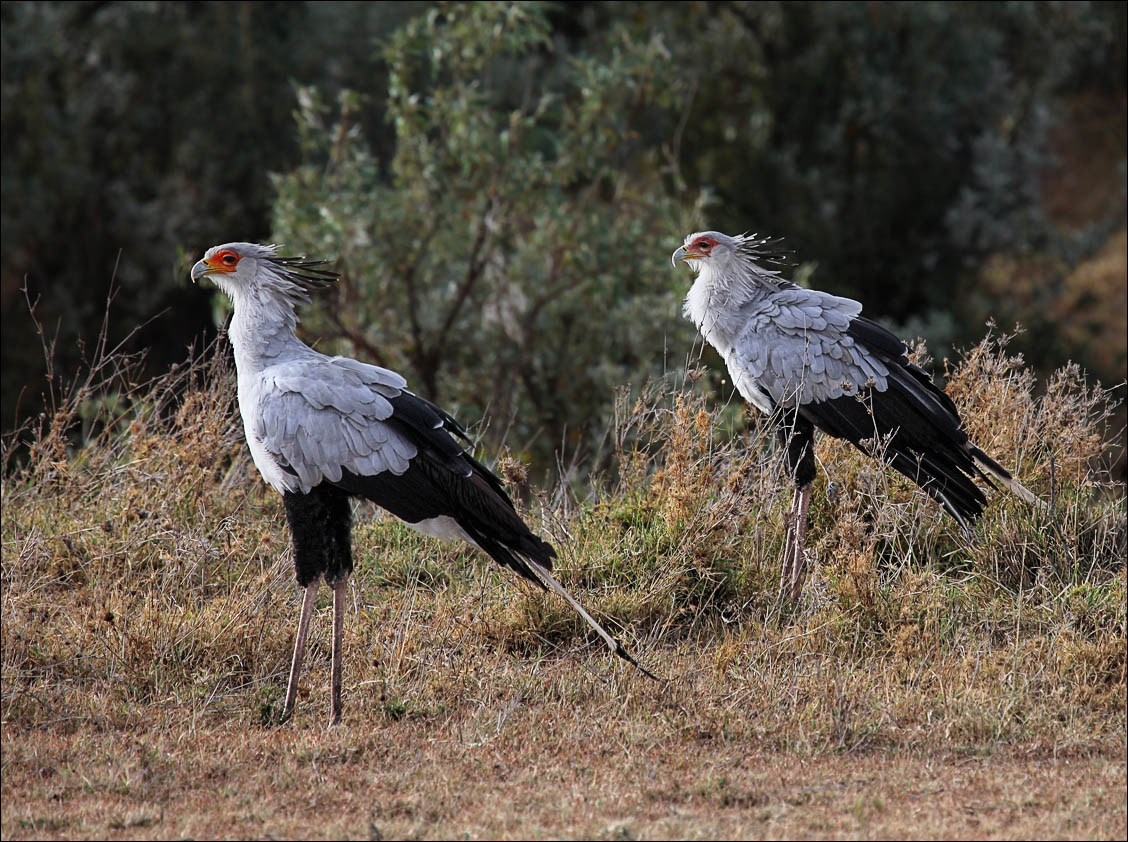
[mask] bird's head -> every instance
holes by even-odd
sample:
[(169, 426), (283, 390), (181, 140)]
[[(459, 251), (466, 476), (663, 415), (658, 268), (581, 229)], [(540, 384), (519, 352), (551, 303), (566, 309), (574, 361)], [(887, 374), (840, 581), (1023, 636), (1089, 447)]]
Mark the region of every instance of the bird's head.
[(310, 291), (327, 285), (337, 280), (338, 275), (322, 268), (327, 261), (311, 261), (304, 257), (284, 257), (277, 255), (277, 246), (238, 242), (213, 246), (192, 268), (191, 276), (194, 283), (205, 277), (211, 280), (231, 298), (247, 293), (273, 293), (281, 295), (292, 303), (308, 301)]
[(274, 257), (277, 249), (273, 246), (262, 246), (257, 244), (236, 242), (215, 246), (207, 250), (204, 257), (193, 266), (191, 273), (193, 282), (197, 282), (206, 277), (230, 295), (237, 290), (250, 288), (254, 283), (260, 261)]
[(679, 262), (686, 262), (692, 270), (699, 273), (706, 268), (716, 269), (728, 264), (737, 253), (742, 237), (734, 237), (714, 231), (692, 233), (686, 237), (682, 246), (675, 250), (670, 259), (675, 268)]
[(685, 262), (697, 273), (709, 272), (713, 276), (745, 275), (751, 273), (763, 279), (775, 278), (779, 271), (766, 268), (764, 264), (783, 265), (789, 263), (787, 253), (776, 248), (779, 238), (762, 237), (756, 234), (728, 235), (713, 231), (693, 233), (686, 237), (683, 244), (672, 253), (671, 262), (676, 267), (679, 262)]

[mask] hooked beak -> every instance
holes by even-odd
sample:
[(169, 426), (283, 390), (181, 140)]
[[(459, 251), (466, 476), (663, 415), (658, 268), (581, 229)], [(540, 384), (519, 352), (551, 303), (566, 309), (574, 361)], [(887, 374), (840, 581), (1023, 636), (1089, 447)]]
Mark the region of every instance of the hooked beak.
[(208, 264), (205, 259), (202, 259), (193, 266), (191, 273), (191, 278), (193, 283), (197, 283), (201, 278), (214, 271)]
[(671, 260), (672, 265), (676, 267), (678, 262), (693, 259), (702, 259), (704, 255), (695, 251), (687, 250), (686, 246), (681, 246), (672, 253)]

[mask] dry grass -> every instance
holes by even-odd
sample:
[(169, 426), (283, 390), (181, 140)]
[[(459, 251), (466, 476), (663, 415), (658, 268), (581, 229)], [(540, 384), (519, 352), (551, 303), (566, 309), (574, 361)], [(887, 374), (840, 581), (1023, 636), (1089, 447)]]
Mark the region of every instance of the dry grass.
[[(997, 342), (987, 340), (950, 373), (951, 390), (976, 440), (1052, 506), (1041, 513), (1002, 493), (967, 539), (919, 490), (849, 449), (823, 438), (809, 540), (819, 564), (800, 606), (780, 606), (775, 597), (788, 493), (773, 432), (758, 421), (740, 436), (741, 407), (714, 407), (689, 387), (622, 397), (613, 436), (618, 475), (594, 480), (591, 498), (533, 498), (528, 515), (560, 549), (560, 576), (668, 683), (654, 684), (607, 654), (563, 603), (527, 589), (468, 549), (434, 543), (362, 506), (354, 536), (357, 561), (346, 628), (345, 727), (328, 732), (328, 593), (323, 591), (295, 721), (275, 724), (298, 608), (280, 499), (261, 483), (244, 450), (225, 348), (152, 383), (131, 387), (127, 370), (104, 362), (84, 388), (60, 397), (20, 466), (8, 441), (3, 486), (3, 837), (361, 836), (470, 837), (1022, 837), (1123, 838), (1125, 834), (1125, 498), (1100, 469), (1108, 397), (1073, 368), (1058, 373), (1038, 397), (1031, 374)], [(86, 446), (75, 447), (70, 434), (85, 428)]]

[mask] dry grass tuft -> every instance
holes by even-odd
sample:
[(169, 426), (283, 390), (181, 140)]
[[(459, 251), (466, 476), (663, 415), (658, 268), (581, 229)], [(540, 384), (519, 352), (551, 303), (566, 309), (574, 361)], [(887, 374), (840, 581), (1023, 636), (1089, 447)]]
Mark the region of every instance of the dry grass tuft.
[[(732, 436), (734, 407), (717, 407), (694, 389), (654, 385), (619, 400), (612, 432), (617, 473), (595, 479), (590, 498), (524, 493), (529, 517), (558, 546), (560, 578), (667, 683), (656, 686), (609, 656), (561, 601), (528, 589), (469, 548), (435, 543), (361, 505), (354, 536), (357, 563), (346, 630), (346, 729), (323, 732), (328, 702), (328, 591), (321, 595), (295, 721), (275, 728), (297, 609), (280, 499), (260, 482), (243, 445), (228, 349), (216, 348), (153, 382), (134, 384), (121, 360), (58, 400), (37, 431), (4, 442), (2, 598), (3, 831), (5, 836), (307, 835), (312, 816), (367, 809), (354, 827), (331, 820), (317, 832), (434, 835), (765, 835), (904, 834), (917, 789), (889, 783), (899, 774), (960, 779), (960, 763), (992, 761), (1008, 785), (1034, 773), (1028, 764), (1075, 757), (1067, 790), (1100, 810), (1081, 821), (1052, 795), (1059, 783), (1037, 778), (1038, 802), (1002, 816), (1044, 815), (1057, 833), (1122, 836), (1122, 798), (1106, 799), (1104, 785), (1123, 793), (1126, 687), (1125, 495), (1102, 468), (1108, 395), (1074, 368), (1061, 370), (1041, 391), (1002, 339), (988, 338), (949, 371), (950, 389), (975, 440), (1051, 506), (1041, 512), (1000, 491), (970, 537), (910, 484), (843, 444), (822, 438), (809, 541), (817, 566), (800, 606), (780, 605), (775, 596), (789, 488), (775, 435), (760, 418)], [(792, 772), (779, 778), (780, 758), (787, 769), (857, 769), (882, 786), (880, 806), (866, 788), (820, 802), (820, 783)], [(981, 835), (982, 826), (940, 823), (954, 834)], [(517, 485), (528, 481), (518, 462), (503, 471)], [(295, 811), (277, 800), (284, 791), (310, 807)], [(1080, 792), (1075, 770), (1083, 767), (1094, 788)], [(601, 793), (591, 805), (575, 793)]]

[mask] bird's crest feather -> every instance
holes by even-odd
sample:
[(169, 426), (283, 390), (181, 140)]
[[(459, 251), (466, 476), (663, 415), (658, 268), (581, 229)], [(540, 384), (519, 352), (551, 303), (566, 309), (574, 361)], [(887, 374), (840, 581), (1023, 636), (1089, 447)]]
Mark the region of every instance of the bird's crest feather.
[(783, 266), (794, 264), (793, 253), (789, 250), (776, 247), (784, 241), (782, 237), (761, 236), (755, 233), (750, 235), (746, 232), (737, 238), (737, 251), (743, 256), (752, 261)]

